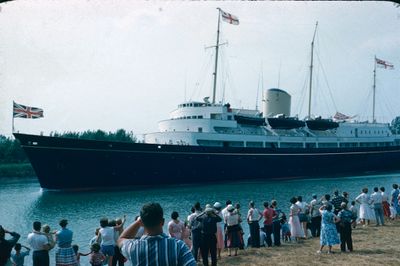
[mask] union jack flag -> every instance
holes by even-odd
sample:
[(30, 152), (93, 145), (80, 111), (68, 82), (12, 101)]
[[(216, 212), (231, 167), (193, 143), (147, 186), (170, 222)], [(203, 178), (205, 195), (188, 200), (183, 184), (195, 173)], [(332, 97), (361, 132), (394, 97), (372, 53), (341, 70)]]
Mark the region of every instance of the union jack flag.
[(239, 19), (235, 16), (231, 14), (225, 12), (221, 10), (221, 14), (222, 18), (224, 21), (234, 25), (239, 25)]
[(32, 107), (22, 105), (15, 102), (13, 102), (13, 117), (16, 118), (24, 118), (33, 119), (42, 118), (43, 116), (43, 109)]

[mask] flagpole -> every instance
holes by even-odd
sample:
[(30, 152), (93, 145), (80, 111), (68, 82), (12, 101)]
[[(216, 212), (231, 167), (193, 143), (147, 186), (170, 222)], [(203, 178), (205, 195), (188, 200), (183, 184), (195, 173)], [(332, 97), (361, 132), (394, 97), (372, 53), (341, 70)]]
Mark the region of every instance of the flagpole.
[(12, 117), (12, 133), (14, 133), (14, 102), (13, 100), (13, 104)]
[(213, 95), (212, 102), (214, 105), (215, 101), (216, 95), (217, 75), (218, 55), (219, 49), (219, 43), (220, 25), (221, 10), (220, 8), (216, 8), (218, 9), (218, 18), (217, 35), (216, 49), (215, 60), (215, 66), (213, 76), (214, 74), (213, 89)]
[(375, 55), (374, 66), (374, 72), (373, 70), (374, 75), (373, 88), (373, 105), (372, 122), (374, 123), (376, 122), (375, 115), (375, 102), (376, 86), (376, 63), (377, 59)]

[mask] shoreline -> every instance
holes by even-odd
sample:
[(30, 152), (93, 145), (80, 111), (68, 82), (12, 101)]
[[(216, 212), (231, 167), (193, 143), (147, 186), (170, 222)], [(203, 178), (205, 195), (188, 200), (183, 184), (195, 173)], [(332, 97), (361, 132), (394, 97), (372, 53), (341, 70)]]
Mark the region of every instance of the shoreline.
[(315, 253), (319, 248), (319, 238), (315, 238), (304, 240), (300, 243), (290, 242), (283, 242), (281, 247), (262, 247), (258, 249), (253, 249), (239, 250), (237, 257), (228, 257), (226, 252), (223, 252), (222, 259), (218, 261), (218, 265), (238, 265), (242, 266), (247, 265), (341, 265), (400, 265), (400, 258), (398, 255), (400, 251), (400, 238), (397, 236), (400, 229), (400, 220), (394, 221), (386, 221), (386, 225), (377, 227), (373, 222), (370, 226), (363, 227), (359, 224), (352, 232), (354, 251), (343, 253), (340, 250), (340, 245), (333, 246), (334, 254), (327, 254), (327, 246), (322, 254)]
[(32, 177), (36, 177), (36, 173), (35, 173), (33, 168), (29, 162), (27, 163), (10, 163), (0, 164), (0, 178), (21, 178)]

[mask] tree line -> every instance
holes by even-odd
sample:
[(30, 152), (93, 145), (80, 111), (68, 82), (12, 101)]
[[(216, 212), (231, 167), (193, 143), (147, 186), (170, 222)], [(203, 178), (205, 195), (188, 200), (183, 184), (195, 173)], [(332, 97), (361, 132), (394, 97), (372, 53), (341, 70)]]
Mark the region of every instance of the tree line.
[[(111, 141), (132, 142), (138, 142), (133, 132), (129, 132), (123, 129), (119, 129), (115, 132), (106, 132), (102, 130), (95, 130), (93, 131), (89, 130), (82, 132), (67, 132), (61, 133), (55, 132), (51, 132), (50, 136), (55, 137), (60, 137), (80, 139), (99, 140)], [(0, 135), (0, 163), (24, 163), (28, 162), (28, 159), (20, 145), (19, 141), (13, 138)]]

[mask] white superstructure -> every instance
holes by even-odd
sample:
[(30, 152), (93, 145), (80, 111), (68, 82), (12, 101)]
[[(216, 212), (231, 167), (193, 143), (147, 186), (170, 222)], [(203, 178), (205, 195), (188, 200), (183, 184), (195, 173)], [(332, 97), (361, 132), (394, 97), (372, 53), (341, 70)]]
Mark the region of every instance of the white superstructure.
[(365, 147), (390, 146), (395, 144), (397, 138), (391, 132), (388, 124), (350, 121), (352, 122), (338, 122), (338, 128), (326, 130), (311, 130), (306, 126), (299, 128), (287, 130), (281, 129), (273, 129), (257, 110), (232, 109), (228, 104), (214, 104), (207, 102), (190, 101), (179, 105), (177, 109), (171, 112), (168, 120), (159, 121), (159, 132), (150, 133), (145, 135), (145, 143), (204, 146), (237, 147), (248, 147), (303, 148)]

